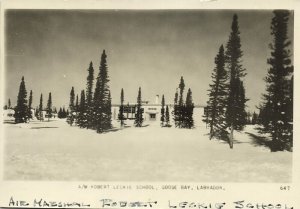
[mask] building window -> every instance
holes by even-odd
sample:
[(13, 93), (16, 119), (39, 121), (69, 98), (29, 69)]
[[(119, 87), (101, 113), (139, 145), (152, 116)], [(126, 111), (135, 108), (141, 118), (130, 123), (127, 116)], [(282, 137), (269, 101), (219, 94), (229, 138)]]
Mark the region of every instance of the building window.
[(131, 113), (135, 113), (135, 107), (132, 107), (131, 109)]
[(156, 118), (156, 114), (150, 114), (150, 119), (155, 119)]

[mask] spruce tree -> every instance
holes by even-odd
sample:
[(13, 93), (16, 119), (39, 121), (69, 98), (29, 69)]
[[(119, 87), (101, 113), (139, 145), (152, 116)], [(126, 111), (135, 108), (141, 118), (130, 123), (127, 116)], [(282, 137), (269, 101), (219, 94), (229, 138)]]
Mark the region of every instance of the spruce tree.
[(121, 90), (120, 103), (118, 118), (118, 119), (120, 122), (120, 126), (123, 127), (124, 125), (124, 118), (125, 120), (124, 115), (124, 94), (123, 87)]
[(48, 123), (50, 120), (51, 117), (52, 119), (52, 98), (51, 93), (50, 91), (47, 103), (46, 113), (48, 118)]
[[(103, 132), (103, 124), (102, 126), (103, 120), (102, 122), (103, 118), (103, 107), (101, 95), (101, 90), (100, 92), (101, 86), (101, 76), (100, 71), (96, 80), (96, 85), (94, 93), (93, 104), (93, 117), (92, 121), (93, 121), (92, 127), (97, 131), (97, 133)], [(103, 58), (103, 55), (102, 56)]]
[(252, 124), (252, 120), (251, 119), (252, 115), (250, 111), (248, 111), (247, 114), (247, 124)]
[(111, 103), (111, 94), (109, 90), (108, 93), (107, 101), (105, 101), (104, 106), (104, 130), (108, 130), (112, 128), (112, 120)]
[(142, 102), (141, 91), (141, 87), (139, 87), (138, 95), (137, 99), (137, 103), (135, 117), (135, 122), (134, 120), (135, 127), (142, 127), (143, 119), (143, 115)]
[(62, 116), (63, 112), (62, 114), (62, 109), (61, 106), (58, 112), (58, 118), (60, 118), (60, 119), (64, 117)]
[(23, 123), (27, 122), (28, 118), (28, 114), (27, 97), (27, 93), (25, 85), (24, 77), (22, 77), (19, 89), (18, 97), (17, 98), (17, 105), (15, 109), (15, 113), (14, 115), (16, 124), (17, 123)]
[(43, 109), (43, 97), (42, 93), (40, 97), (39, 112), (39, 120), (42, 121), (44, 120)]
[(178, 89), (176, 89), (176, 91), (174, 99), (174, 107), (172, 112), (173, 116), (173, 120), (174, 120), (175, 127), (178, 127), (179, 125), (179, 116), (178, 111), (179, 107), (178, 102)]
[(166, 111), (165, 115), (166, 127), (170, 127), (171, 126), (170, 123), (170, 117), (169, 108), (167, 104), (166, 106)]
[(292, 65), (291, 71), (292, 77), (289, 79), (287, 79), (287, 92), (286, 105), (287, 117), (290, 122), (289, 121), (289, 126), (287, 127), (288, 133), (287, 135), (291, 136), (286, 140), (288, 141), (287, 144), (286, 148), (289, 150), (292, 150), (293, 144), (293, 105), (294, 101), (293, 96), (294, 77), (293, 72), (294, 67)]
[(96, 128), (97, 133), (101, 133), (106, 130), (111, 128), (112, 127), (111, 122), (111, 102), (109, 97), (110, 93), (108, 84), (109, 80), (108, 73), (107, 62), (106, 60), (107, 56), (105, 52), (105, 50), (104, 49), (101, 58), (98, 77), (97, 76), (96, 86), (94, 94), (93, 106), (94, 110), (94, 114), (93, 126), (95, 130)]
[(67, 122), (72, 126), (74, 122), (76, 113), (75, 110), (75, 103), (74, 105), (75, 98), (74, 87), (72, 87), (70, 93), (70, 97), (69, 108), (70, 110), (67, 117)]
[(126, 107), (127, 111), (126, 117), (128, 120), (129, 116), (129, 108), (130, 110), (129, 102), (128, 102)]
[(13, 108), (11, 106), (11, 101), (9, 97), (8, 102), (8, 109), (9, 109)]
[(179, 92), (178, 109), (177, 113), (178, 115), (178, 127), (181, 128), (184, 126), (185, 116), (184, 109), (185, 109), (184, 105), (183, 94), (185, 86), (183, 77), (181, 77), (179, 85)]
[[(175, 94), (174, 104), (174, 108), (173, 112), (174, 118), (175, 127), (184, 128), (192, 128), (193, 126), (193, 122), (190, 120), (193, 120), (192, 115), (191, 117), (193, 111), (193, 105), (189, 104), (190, 105), (187, 109), (186, 103), (184, 103), (183, 96), (185, 85), (183, 77), (181, 77), (178, 89), (179, 89), (179, 95), (177, 90)], [(192, 99), (191, 96), (191, 92), (190, 90), (188, 97), (189, 95), (188, 99)], [(189, 103), (191, 101), (185, 101)], [(191, 115), (188, 116), (187, 114), (191, 114)], [(188, 121), (189, 119), (189, 123)]]
[(38, 121), (39, 119), (39, 109), (38, 105), (35, 109), (35, 116)]
[(78, 121), (76, 120), (78, 120), (79, 108), (79, 97), (77, 93), (76, 95), (75, 106), (74, 110), (75, 114), (74, 119), (75, 124), (78, 125)]
[(161, 108), (161, 120), (160, 118), (161, 122), (161, 126), (164, 127), (165, 119), (165, 100), (164, 95), (162, 95)]
[(65, 109), (65, 107), (63, 107), (62, 110), (62, 118), (66, 118), (67, 117), (67, 113)]
[(210, 130), (210, 140), (214, 137), (221, 139), (226, 139), (227, 132), (226, 129), (226, 122), (225, 113), (227, 97), (227, 73), (225, 69), (225, 58), (223, 45), (221, 45), (218, 53), (215, 59), (215, 67), (211, 76), (212, 80), (212, 84), (209, 85), (210, 89), (208, 94), (209, 98), (205, 111), (204, 120), (209, 124)]
[(68, 110), (66, 111), (64, 106), (62, 112), (63, 118), (66, 118), (68, 114)]
[(93, 124), (93, 116), (94, 118), (93, 109), (93, 89), (94, 75), (94, 71), (93, 64), (91, 61), (88, 70), (88, 72), (86, 88), (86, 123), (86, 128), (92, 128)]
[(56, 117), (58, 112), (57, 111), (56, 107), (55, 106), (53, 109), (54, 116), (53, 114), (54, 118)]
[(291, 54), (289, 47), (291, 43), (289, 40), (287, 35), (288, 31), (289, 11), (285, 10), (276, 10), (275, 9), (271, 24), (271, 35), (273, 36), (273, 40), (270, 45), (271, 53), (271, 57), (266, 61), (270, 66), (268, 73), (265, 79), (266, 85), (266, 92), (263, 96), (263, 103), (261, 106), (261, 112), (260, 117), (262, 121), (263, 131), (271, 134), (272, 140), (271, 147), (271, 151), (291, 150), (293, 145), (293, 118), (292, 114), (293, 108), (293, 67), (291, 61)]
[(251, 124), (254, 125), (258, 124), (258, 114), (255, 112), (253, 112), (251, 120)]
[(229, 37), (229, 41), (227, 42), (226, 51), (226, 62), (230, 77), (229, 86), (229, 92), (227, 102), (226, 116), (227, 126), (230, 127), (230, 135), (229, 140), (230, 148), (233, 148), (233, 134), (234, 130), (242, 130), (245, 125), (246, 118), (245, 103), (247, 101), (245, 97), (245, 91), (242, 80), (245, 76), (245, 70), (242, 66), (241, 62), (243, 54), (241, 48), (240, 33), (238, 23), (238, 18), (236, 14), (234, 14), (231, 28), (232, 30)]
[(31, 109), (32, 111), (32, 102), (33, 98), (32, 94), (32, 90), (31, 89), (28, 103), (28, 117), (29, 121), (31, 119), (33, 119), (32, 113)]
[(247, 117), (246, 106), (246, 102), (250, 99), (247, 99), (245, 95), (245, 91), (244, 82), (242, 81), (240, 81), (239, 86), (239, 88), (237, 96), (237, 103), (239, 108), (238, 115), (239, 117), (237, 119), (239, 126), (238, 125), (238, 130), (242, 130), (243, 128), (247, 123)]
[(75, 111), (77, 114), (79, 107), (79, 99), (78, 94), (76, 94), (76, 98), (75, 107)]
[(203, 117), (202, 121), (205, 122), (206, 126), (206, 130), (207, 129), (209, 122), (209, 114), (208, 116), (209, 110), (209, 106), (205, 106), (203, 109), (203, 114), (202, 119)]
[(184, 126), (185, 128), (189, 128), (190, 129), (194, 127), (193, 112), (194, 106), (192, 98), (192, 92), (190, 88), (189, 88), (187, 93), (186, 102), (183, 109), (184, 109)]
[(87, 123), (86, 122), (87, 118), (86, 113), (86, 107), (85, 92), (83, 89), (81, 92), (79, 108), (78, 107), (78, 112), (77, 123), (79, 127), (84, 128), (85, 128)]
[(259, 107), (259, 113), (258, 118), (259, 124), (263, 126), (263, 129), (261, 129), (259, 128), (260, 131), (268, 133), (269, 132), (271, 132), (269, 128), (270, 119), (272, 116), (271, 104), (272, 104), (270, 95), (264, 94), (263, 97), (263, 105), (262, 103)]

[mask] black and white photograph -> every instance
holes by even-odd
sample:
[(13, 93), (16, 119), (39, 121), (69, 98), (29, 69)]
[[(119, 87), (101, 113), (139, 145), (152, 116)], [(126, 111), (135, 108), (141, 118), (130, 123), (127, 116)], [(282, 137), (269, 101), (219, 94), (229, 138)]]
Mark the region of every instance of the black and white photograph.
[(112, 209), (127, 208), (180, 209), (188, 208), (219, 209), (296, 209), (300, 207), (299, 196), (300, 183), (299, 122), (299, 73), (295, 69), (299, 66), (300, 4), (297, 0), (251, 0), (247, 1), (229, 0), (75, 0), (0, 0), (0, 208), (93, 208)]
[(294, 11), (281, 9), (256, 10), (227, 9), (123, 10), (109, 9), (105, 10), (7, 9), (4, 14), (4, 80), (3, 119), (4, 153), (3, 180), (24, 181), (66, 181), (183, 182), (290, 183), (292, 180), (293, 137), (294, 21)]

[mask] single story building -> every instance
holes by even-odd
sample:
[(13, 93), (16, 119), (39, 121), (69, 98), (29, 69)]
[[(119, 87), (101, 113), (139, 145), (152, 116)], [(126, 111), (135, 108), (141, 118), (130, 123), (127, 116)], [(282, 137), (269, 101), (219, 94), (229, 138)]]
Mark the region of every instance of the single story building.
[[(142, 104), (142, 109), (144, 121), (160, 121), (161, 113), (161, 106), (158, 95), (156, 95), (155, 102), (153, 103), (149, 103), (149, 101), (143, 101)], [(124, 115), (125, 119), (127, 119), (131, 120), (135, 119), (136, 108), (137, 104), (135, 103), (124, 103)], [(195, 105), (194, 112), (194, 116), (195, 120), (203, 120), (202, 116), (204, 112), (203, 106), (199, 105)], [(112, 119), (114, 120), (118, 120), (118, 117), (120, 104), (113, 104), (112, 107)], [(165, 109), (167, 105), (169, 109), (170, 118), (170, 122), (171, 122), (173, 117), (172, 114), (174, 104), (165, 104)]]

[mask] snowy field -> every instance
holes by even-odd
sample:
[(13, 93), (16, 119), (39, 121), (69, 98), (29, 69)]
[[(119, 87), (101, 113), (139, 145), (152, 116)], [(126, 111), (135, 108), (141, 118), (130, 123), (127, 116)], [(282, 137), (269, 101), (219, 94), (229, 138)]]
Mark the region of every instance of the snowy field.
[(5, 130), (5, 154), (4, 179), (9, 180), (71, 180), (94, 181), (182, 181), (215, 182), (291, 182), (292, 153), (288, 152), (271, 153), (268, 148), (260, 143), (258, 135), (253, 126), (247, 126), (242, 133), (235, 133), (235, 140), (234, 149), (230, 150), (227, 143), (214, 139), (210, 141), (207, 134), (208, 130), (203, 123), (196, 124), (196, 128), (191, 130), (173, 128), (160, 128), (158, 121), (149, 123), (147, 127), (139, 128), (132, 127), (130, 123), (128, 128), (103, 134), (98, 134), (92, 130), (81, 129), (77, 127), (71, 127), (63, 120), (58, 120), (47, 122), (34, 121), (29, 124), (4, 124)]

